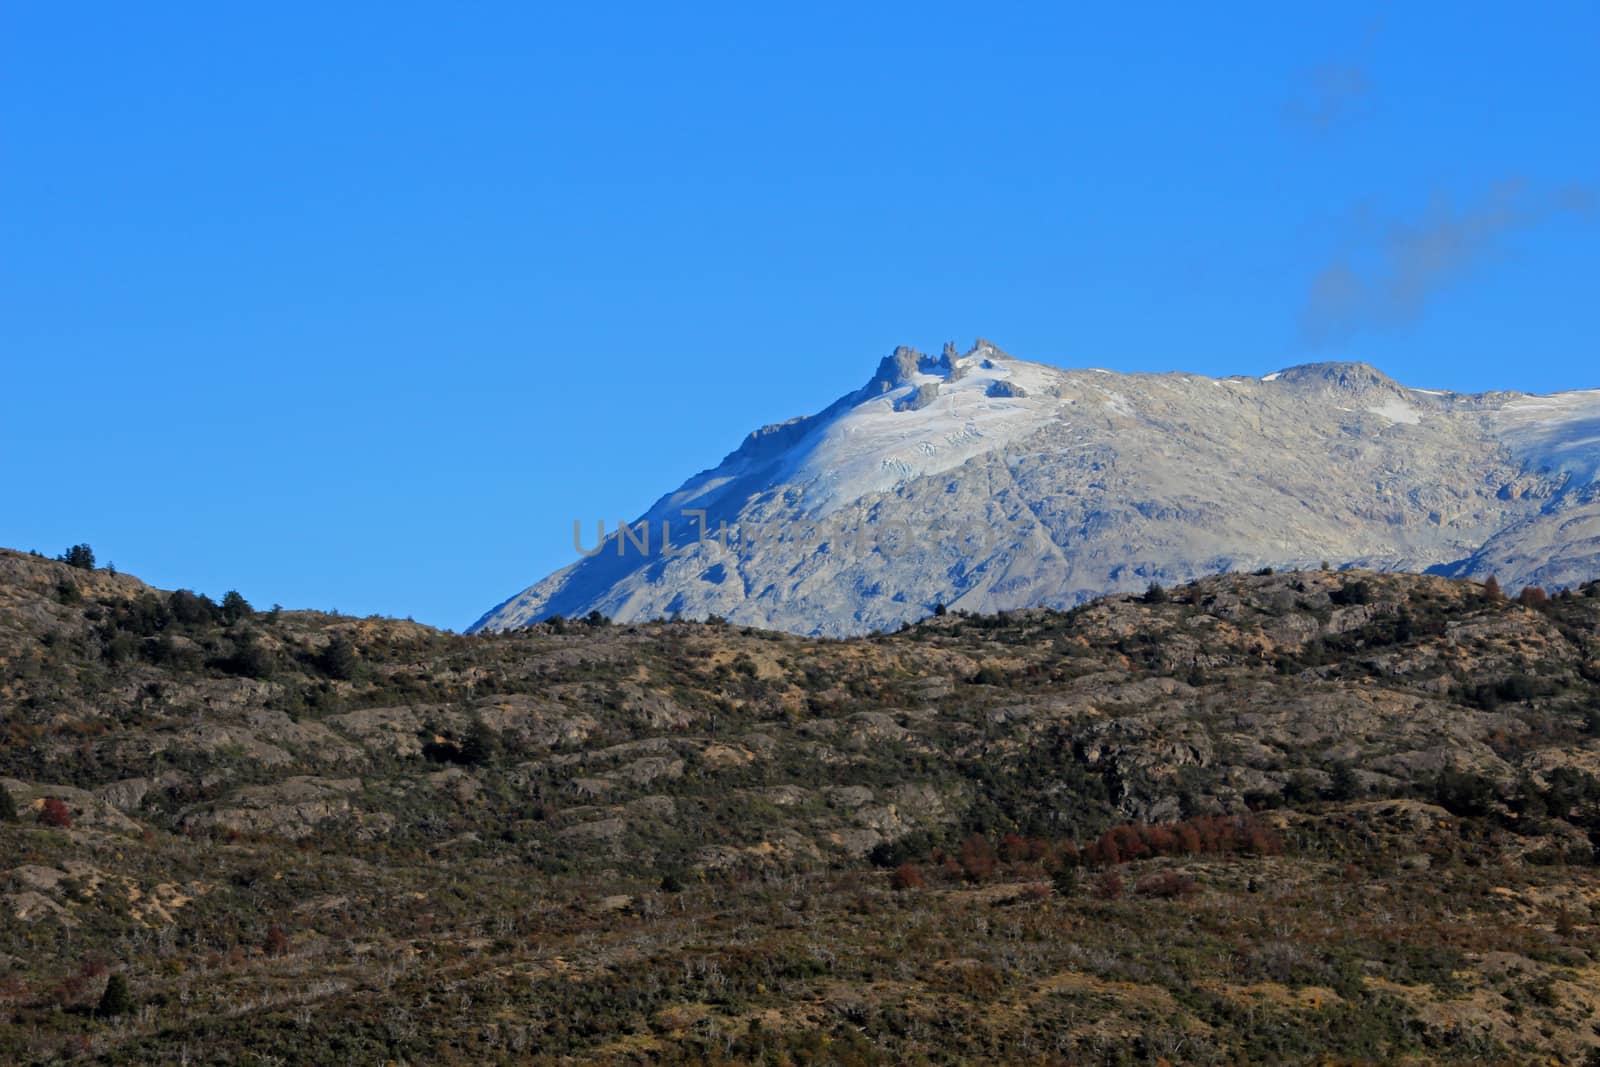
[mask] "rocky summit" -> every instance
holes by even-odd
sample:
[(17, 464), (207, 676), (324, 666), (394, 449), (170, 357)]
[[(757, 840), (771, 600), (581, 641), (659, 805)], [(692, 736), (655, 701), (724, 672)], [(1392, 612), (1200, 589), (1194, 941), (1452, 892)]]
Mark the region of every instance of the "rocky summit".
[(1314, 363), (1255, 378), (1069, 370), (1018, 360), (982, 339), (963, 355), (948, 345), (938, 358), (903, 347), (884, 359), (867, 384), (817, 414), (762, 428), (716, 466), (690, 479), (621, 531), (614, 523), (604, 541), (586, 522), (578, 561), (506, 600), (479, 619), (474, 629), (504, 630), (553, 616), (603, 615), (620, 620), (713, 617), (805, 634), (837, 636), (886, 629), (928, 615), (938, 603), (985, 613), (1031, 606), (1068, 607), (1099, 595), (1228, 571), (1321, 564), (1498, 579), (1507, 586), (1567, 587), (1600, 574), (1600, 389), (1538, 397), (1509, 391), (1467, 395), (1404, 386), (1364, 363)]

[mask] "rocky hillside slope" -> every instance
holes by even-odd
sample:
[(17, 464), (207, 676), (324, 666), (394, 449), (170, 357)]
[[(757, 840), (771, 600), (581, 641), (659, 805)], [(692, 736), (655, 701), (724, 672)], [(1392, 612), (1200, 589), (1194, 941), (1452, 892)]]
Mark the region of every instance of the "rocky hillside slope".
[[(1076, 607), (977, 617), (952, 612), (887, 635), (834, 641), (709, 623), (561, 623), (462, 637), (395, 620), (256, 610), (0, 551), (0, 787), (0, 967), (0, 1060), (283, 1062), (1125, 1062), (1579, 1060), (1598, 1042), (1600, 879), (1592, 872), (1600, 815), (1600, 588), (1507, 601), (1471, 581), (1367, 572), (1228, 575)], [(99, 1011), (111, 974), (128, 983), (130, 1005)]]
[(936, 359), (903, 347), (884, 360), (870, 382), (820, 413), (756, 432), (724, 460), (663, 497), (621, 537), (613, 520), (602, 545), (592, 516), (583, 517), (580, 545), (589, 554), (490, 610), (475, 628), (504, 630), (554, 615), (579, 618), (594, 610), (621, 621), (718, 615), (739, 623), (835, 637), (889, 628), (926, 616), (938, 602), (983, 613), (1032, 606), (1067, 607), (1109, 592), (1141, 590), (1151, 579), (1171, 584), (1226, 570), (1342, 565), (1485, 578), (1494, 573), (1508, 585), (1568, 586), (1600, 575), (1600, 390), (1541, 397), (1505, 392), (1469, 396), (1405, 387), (1364, 364), (1313, 364), (1254, 379), (1068, 370), (1022, 361), (983, 341), (963, 355), (950, 346)]

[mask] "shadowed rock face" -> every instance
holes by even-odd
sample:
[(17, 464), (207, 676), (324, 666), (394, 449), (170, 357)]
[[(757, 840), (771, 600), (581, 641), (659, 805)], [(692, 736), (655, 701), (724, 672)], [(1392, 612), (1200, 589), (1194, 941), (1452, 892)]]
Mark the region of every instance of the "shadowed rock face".
[(652, 528), (648, 552), (620, 538), (491, 609), (473, 629), (508, 629), (553, 615), (600, 613), (622, 620), (719, 614), (737, 623), (840, 636), (891, 627), (928, 614), (936, 603), (978, 611), (1073, 605), (1101, 594), (1181, 581), (1222, 570), (1330, 563), (1500, 579), (1504, 585), (1570, 585), (1600, 575), (1600, 390), (1536, 397), (1512, 392), (1466, 395), (1407, 388), (1364, 363), (1317, 363), (1257, 378), (1067, 370), (1021, 361), (982, 340), (966, 353), (929, 357), (905, 346), (885, 358), (868, 384), (820, 413), (759, 431), (723, 461), (664, 497), (640, 520)]

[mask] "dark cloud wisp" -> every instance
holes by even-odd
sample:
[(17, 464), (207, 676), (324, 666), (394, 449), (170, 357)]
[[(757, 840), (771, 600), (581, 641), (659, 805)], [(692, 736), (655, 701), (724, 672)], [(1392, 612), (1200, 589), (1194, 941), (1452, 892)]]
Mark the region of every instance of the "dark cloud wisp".
[(1589, 213), (1595, 198), (1591, 190), (1575, 186), (1555, 195), (1533, 196), (1519, 179), (1496, 184), (1480, 202), (1459, 210), (1440, 197), (1419, 220), (1380, 220), (1375, 228), (1376, 239), (1324, 266), (1313, 278), (1300, 319), (1306, 340), (1314, 344), (1332, 343), (1364, 330), (1390, 328), (1414, 321), (1438, 292), (1495, 255), (1508, 235), (1540, 226), (1561, 217)]

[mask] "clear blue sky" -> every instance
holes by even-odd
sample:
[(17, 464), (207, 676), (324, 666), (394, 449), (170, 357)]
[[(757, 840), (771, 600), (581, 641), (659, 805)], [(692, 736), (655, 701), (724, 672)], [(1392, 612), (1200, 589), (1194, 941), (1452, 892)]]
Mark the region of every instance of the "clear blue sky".
[(997, 10), (979, 5), (704, 5), (138, 4), (10, 3), (0, 15), (0, 544), (55, 552), (78, 540), (146, 580), (271, 603), (401, 615), (455, 628), (571, 557), (571, 519), (630, 518), (762, 424), (817, 409), (864, 381), (890, 346), (988, 337), (1017, 355), (1063, 365), (1254, 374), (1310, 359), (1364, 359), (1420, 387), (1549, 389), (1600, 386), (1600, 66), (1600, 11), (1594, 4), (1330, 6), (1310, 17), (1278, 6), (1155, 5), (1121, 16), (1055, 4)]

